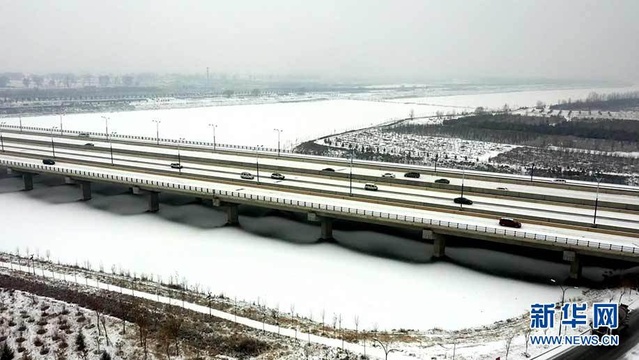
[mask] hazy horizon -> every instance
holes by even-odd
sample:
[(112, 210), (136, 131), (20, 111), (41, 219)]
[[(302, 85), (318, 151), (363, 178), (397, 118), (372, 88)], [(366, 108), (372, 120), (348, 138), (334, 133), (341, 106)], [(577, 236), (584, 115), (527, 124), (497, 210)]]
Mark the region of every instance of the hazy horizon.
[(203, 74), (209, 66), (211, 74), (222, 73), (269, 74), (287, 76), (420, 82), (429, 79), (531, 78), (548, 79), (584, 79), (635, 82), (639, 81), (639, 67), (635, 66), (635, 59), (639, 58), (639, 46), (637, 42), (639, 2), (631, 0), (602, 1), (466, 1), (372, 0), (365, 3), (352, 0), (309, 2), (282, 0), (264, 2), (252, 0), (218, 3), (196, 0), (158, 4), (149, 0), (102, 2), (94, 0), (33, 1), (23, 2), (1, 0), (3, 9), (0, 24), (6, 55), (0, 59), (0, 72), (84, 72), (119, 73), (138, 72)]

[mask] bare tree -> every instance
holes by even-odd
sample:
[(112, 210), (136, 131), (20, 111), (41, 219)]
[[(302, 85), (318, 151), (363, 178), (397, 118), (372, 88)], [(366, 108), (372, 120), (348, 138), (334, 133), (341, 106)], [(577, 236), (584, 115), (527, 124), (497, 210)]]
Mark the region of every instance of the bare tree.
[(325, 314), (325, 309), (322, 309), (321, 313), (322, 327), (322, 333), (324, 332), (325, 318), (326, 312)]
[(512, 341), (515, 336), (515, 334), (510, 334), (506, 339), (506, 351), (505, 360), (507, 360), (510, 348)]
[(399, 350), (394, 348), (390, 348), (390, 343), (385, 344), (376, 338), (375, 338), (372, 340), (378, 343), (379, 343), (383, 350), (385, 354), (385, 360), (389, 359), (388, 358), (388, 354), (392, 352), (398, 352)]
[(529, 355), (527, 351), (531, 334), (533, 329), (528, 327), (524, 333), (525, 339), (525, 351), (524, 353), (527, 358)]

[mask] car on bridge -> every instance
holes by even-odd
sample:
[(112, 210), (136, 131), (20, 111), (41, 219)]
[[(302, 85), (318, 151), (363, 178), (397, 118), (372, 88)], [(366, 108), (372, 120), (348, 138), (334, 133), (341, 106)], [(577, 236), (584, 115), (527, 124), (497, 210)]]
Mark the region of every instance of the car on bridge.
[(417, 172), (408, 172), (404, 174), (404, 177), (411, 178), (420, 178), (420, 174)]
[(440, 179), (438, 179), (434, 181), (435, 183), (444, 184), (450, 184), (450, 181), (448, 179), (442, 178)]
[(254, 175), (253, 175), (249, 172), (242, 172), (241, 175), (240, 175), (242, 179), (246, 179), (250, 180), (254, 179)]
[(458, 197), (454, 199), (454, 203), (459, 204), (468, 205), (472, 205), (473, 203), (473, 201), (467, 198), (463, 197)]
[(90, 137), (90, 134), (85, 132), (82, 132), (77, 135), (80, 137)]
[(508, 191), (508, 188), (504, 187), (498, 187), (495, 189), (503, 191)]
[(395, 175), (391, 173), (385, 173), (381, 175), (383, 176), (381, 177), (386, 178), (395, 178)]
[(324, 172), (334, 172), (336, 171), (332, 168), (325, 168), (320, 171)]
[(181, 169), (184, 167), (179, 163), (172, 163), (170, 164), (171, 168), (176, 169)]
[(96, 146), (92, 143), (88, 143), (84, 144), (84, 146), (92, 147)]
[(285, 178), (285, 176), (280, 173), (272, 173), (271, 176), (272, 179), (280, 180), (284, 180)]
[(517, 220), (510, 218), (501, 218), (499, 221), (499, 225), (501, 226), (508, 227), (521, 228), (522, 224)]
[(378, 189), (378, 187), (374, 184), (373, 184), (367, 183), (369, 184), (365, 184), (364, 189), (366, 190), (373, 191), (377, 191)]
[(43, 164), (48, 165), (55, 165), (55, 161), (51, 159), (43, 159), (42, 162)]
[(553, 182), (556, 183), (564, 183), (565, 185), (566, 181), (565, 179), (554, 179)]

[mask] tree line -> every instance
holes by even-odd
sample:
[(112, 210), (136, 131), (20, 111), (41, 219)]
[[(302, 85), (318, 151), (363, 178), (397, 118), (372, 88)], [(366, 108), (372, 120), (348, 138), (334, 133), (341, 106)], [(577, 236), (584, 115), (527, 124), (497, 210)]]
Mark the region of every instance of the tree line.
[(427, 136), (436, 136), (455, 137), (470, 140), (487, 141), (520, 145), (543, 146), (551, 145), (560, 146), (583, 147), (588, 149), (618, 151), (622, 148), (627, 151), (639, 150), (639, 121), (633, 121), (614, 119), (578, 119), (569, 121), (562, 117), (556, 116), (543, 117), (512, 114), (480, 114), (446, 121), (441, 124), (400, 124), (383, 130), (389, 132)]

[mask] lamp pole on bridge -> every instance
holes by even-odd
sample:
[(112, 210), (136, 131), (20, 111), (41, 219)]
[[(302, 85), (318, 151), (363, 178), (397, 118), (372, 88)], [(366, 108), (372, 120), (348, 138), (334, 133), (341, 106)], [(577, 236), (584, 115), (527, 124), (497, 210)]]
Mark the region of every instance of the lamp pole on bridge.
[(61, 109), (60, 116), (60, 134), (63, 135), (63, 115), (64, 115)]
[(55, 126), (53, 126), (51, 130), (51, 137), (52, 153), (54, 158), (56, 157), (55, 154), (54, 139), (53, 135), (54, 131), (58, 128)]
[(4, 151), (4, 146), (2, 133), (2, 129), (6, 123), (7, 122), (1, 122), (0, 125), (0, 139), (1, 149), (3, 153)]
[(601, 182), (603, 178), (601, 174), (597, 174), (596, 177), (597, 183), (597, 187), (595, 203), (594, 210), (593, 223), (592, 227), (597, 227), (596, 220), (597, 216), (598, 202), (598, 197), (600, 185), (600, 181)]
[(350, 163), (349, 182), (349, 196), (353, 197), (352, 186), (352, 173), (353, 163), (354, 153), (354, 149), (351, 150), (350, 159)]
[(181, 172), (182, 167), (181, 163), (180, 146), (181, 144), (185, 139), (186, 138), (182, 137), (178, 139), (177, 152), (178, 159), (177, 157), (179, 168), (178, 166), (179, 174), (181, 174)]
[(161, 122), (161, 121), (157, 119), (153, 119), (152, 122), (156, 123), (156, 142), (158, 146), (159, 144), (159, 125)]
[(22, 132), (22, 122), (21, 115), (19, 115), (19, 122), (20, 132)]
[(258, 185), (260, 183), (259, 176), (259, 152), (262, 148), (263, 150), (263, 145), (257, 145), (256, 148), (256, 171), (257, 181)]
[(532, 183), (533, 179), (533, 176), (535, 164), (533, 163), (531, 163), (530, 176), (530, 180)]
[(460, 204), (460, 210), (464, 209), (463, 208), (464, 196), (463, 198), (464, 193), (464, 189), (465, 175), (465, 167), (463, 170), (462, 184), (461, 187)]
[(116, 132), (112, 132), (110, 138), (107, 134), (108, 137), (110, 149), (111, 164), (113, 167), (114, 163), (113, 154), (112, 142), (111, 140), (113, 136), (117, 134)]
[(107, 137), (107, 141), (109, 137), (108, 122), (110, 118), (106, 116), (101, 116), (101, 118), (105, 120), (105, 133)]
[(216, 131), (217, 125), (212, 123), (209, 123), (208, 126), (212, 128), (213, 134), (213, 150), (217, 149), (216, 148)]
[(273, 130), (278, 132), (278, 145), (277, 150), (278, 148), (277, 155), (279, 158), (280, 154), (280, 136), (283, 130), (281, 129), (277, 129), (277, 128)]

